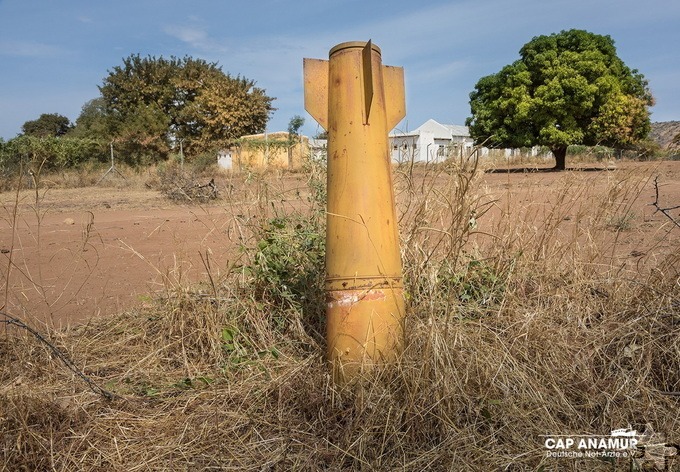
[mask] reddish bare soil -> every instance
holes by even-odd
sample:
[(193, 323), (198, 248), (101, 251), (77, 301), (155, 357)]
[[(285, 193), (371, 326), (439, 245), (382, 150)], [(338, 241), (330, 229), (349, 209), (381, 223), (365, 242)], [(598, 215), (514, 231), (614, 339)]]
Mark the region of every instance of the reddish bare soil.
[[(238, 214), (251, 205), (245, 195), (248, 182), (244, 180), (242, 188), (225, 192), (222, 199), (205, 206), (178, 205), (164, 199), (155, 191), (96, 188), (52, 190), (40, 195), (38, 208), (34, 192), (0, 193), (0, 303), (8, 312), (25, 319), (40, 319), (60, 325), (114, 313), (146, 303), (159, 291), (209, 279), (208, 273), (215, 281), (238, 255), (235, 233), (239, 231)], [(624, 264), (635, 266), (641, 259), (658, 261), (680, 249), (680, 230), (651, 205), (655, 197), (653, 177), (659, 175), (661, 204), (667, 207), (680, 205), (680, 161), (657, 163), (619, 163), (616, 170), (490, 173), (484, 175), (482, 185), (490, 198), (498, 199), (494, 209), (479, 224), (491, 232), (500, 212), (508, 205), (529, 214), (531, 225), (541, 225), (541, 219), (551, 218), (549, 209), (559, 202), (560, 189), (571, 186), (582, 186), (584, 190), (598, 189), (608, 192), (632, 179), (639, 179), (639, 192), (619, 220), (610, 221), (622, 231), (612, 231), (617, 243), (617, 255)], [(305, 188), (305, 175), (298, 174), (272, 178), (291, 195)], [(578, 218), (573, 204), (562, 219)], [(280, 192), (266, 198), (282, 200)], [(673, 210), (676, 220), (680, 220), (680, 210)]]
[[(483, 182), (491, 196), (498, 200), (494, 208), (479, 225), (493, 233), (501, 212), (509, 213), (523, 221), (519, 224), (539, 229), (535, 233), (551, 233), (564, 242), (576, 237), (577, 227), (589, 226), (583, 221), (600, 217), (599, 227), (607, 242), (598, 246), (607, 248), (607, 254), (602, 254), (598, 262), (609, 264), (635, 272), (644, 272), (655, 267), (669, 256), (680, 254), (680, 228), (654, 206), (658, 186), (658, 204), (662, 209), (680, 206), (680, 161), (663, 161), (659, 162), (620, 162), (610, 167), (595, 164), (575, 167), (571, 172), (495, 172), (486, 174)], [(680, 208), (667, 212), (680, 224)], [(588, 245), (582, 233), (578, 242), (584, 249)], [(533, 242), (538, 246), (543, 242), (539, 239)]]
[(3, 285), (7, 284), (9, 267), (9, 283), (3, 296), (11, 313), (30, 318), (34, 316), (60, 324), (118, 312), (148, 299), (149, 295), (172, 285), (201, 280), (208, 272), (202, 261), (208, 262), (215, 277), (227, 262), (226, 239), (221, 223), (225, 220), (223, 211), (219, 206), (198, 207), (178, 206), (162, 200), (156, 192), (132, 192), (110, 189), (50, 190), (35, 211), (34, 195), (22, 194), (15, 226), (13, 222), (11, 195), (4, 194), (4, 212), (0, 227), (0, 247), (2, 251)]

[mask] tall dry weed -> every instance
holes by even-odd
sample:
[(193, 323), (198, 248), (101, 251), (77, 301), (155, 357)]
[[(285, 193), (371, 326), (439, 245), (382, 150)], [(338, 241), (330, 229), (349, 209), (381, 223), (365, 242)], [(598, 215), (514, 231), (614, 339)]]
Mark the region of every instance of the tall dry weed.
[(661, 264), (651, 255), (669, 232), (658, 231), (640, 265), (622, 266), (618, 249), (627, 230), (612, 223), (612, 217), (632, 213), (649, 176), (622, 172), (591, 176), (607, 182), (599, 187), (586, 177), (566, 173), (550, 181), (557, 191), (484, 188), (484, 178), (474, 158), (432, 166), (406, 165), (395, 170), (409, 311), (404, 352), (397, 362), (368, 372), (352, 386), (333, 385), (323, 358), (323, 297), (318, 297), (323, 274), (311, 268), (323, 249), (317, 238), (322, 233), (323, 171), (313, 168), (308, 186), (291, 185), (290, 175), (234, 177), (227, 187), (230, 218), (221, 229), (242, 251), (233, 264), (201, 285), (171, 284), (154, 306), (48, 333), (50, 341), (71, 355), (85, 373), (119, 397), (109, 401), (88, 390), (29, 335), (7, 331), (1, 339), (0, 428), (2, 470), (553, 470), (643, 470), (643, 459), (563, 459), (547, 457), (542, 435), (603, 435), (623, 426), (666, 433), (668, 442), (678, 444), (680, 373), (680, 261), (677, 254), (666, 254)]

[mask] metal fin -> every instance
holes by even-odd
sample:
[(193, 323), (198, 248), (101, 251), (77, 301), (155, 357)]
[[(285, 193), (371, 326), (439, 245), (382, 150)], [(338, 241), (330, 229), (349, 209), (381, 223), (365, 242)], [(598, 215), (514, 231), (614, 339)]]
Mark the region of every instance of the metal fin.
[(385, 99), (387, 130), (389, 132), (405, 117), (406, 113), (404, 78), (404, 71), (402, 67), (387, 66), (383, 66), (383, 79)]
[(311, 59), (304, 58), (303, 63), (304, 87), (304, 101), (306, 111), (326, 130), (328, 130), (328, 102), (329, 96), (328, 92), (329, 82), (329, 60)]
[(370, 115), (371, 107), (373, 99), (373, 78), (372, 55), (372, 42), (370, 39), (362, 51), (363, 88), (364, 94), (364, 124), (368, 124)]

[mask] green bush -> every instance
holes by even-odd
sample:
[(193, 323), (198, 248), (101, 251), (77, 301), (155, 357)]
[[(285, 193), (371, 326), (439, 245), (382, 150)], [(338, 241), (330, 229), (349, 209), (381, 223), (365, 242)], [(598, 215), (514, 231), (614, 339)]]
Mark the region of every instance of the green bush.
[(318, 293), (323, 292), (325, 249), (325, 236), (317, 221), (294, 216), (275, 218), (269, 221), (263, 230), (257, 243), (252, 263), (248, 266), (248, 270), (254, 278), (257, 292), (261, 298), (279, 305), (302, 309), (310, 307), (309, 301), (319, 299)]
[(13, 139), (0, 145), (0, 168), (14, 171), (21, 166), (29, 167), (34, 171), (73, 168), (87, 161), (104, 161), (108, 160), (107, 145), (96, 140), (84, 138), (46, 137), (39, 137), (24, 135)]
[(324, 287), (325, 271), (326, 177), (326, 169), (325, 160), (310, 160), (304, 162), (304, 171), (307, 175), (309, 213), (298, 212), (269, 219), (266, 224), (256, 230), (255, 247), (249, 249), (252, 255), (247, 270), (254, 278), (255, 293), (261, 300), (271, 302), (281, 307), (300, 311), (307, 328), (318, 335), (324, 331), (325, 313), (325, 294)]

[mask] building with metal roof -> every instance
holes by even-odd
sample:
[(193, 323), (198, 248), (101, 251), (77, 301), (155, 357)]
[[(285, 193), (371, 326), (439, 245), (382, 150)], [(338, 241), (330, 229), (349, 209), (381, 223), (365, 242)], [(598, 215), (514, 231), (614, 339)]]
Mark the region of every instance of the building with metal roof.
[(390, 134), (391, 155), (392, 161), (397, 162), (413, 161), (418, 162), (439, 162), (444, 160), (448, 157), (472, 150), (474, 143), (466, 126), (450, 124), (442, 124), (430, 119), (414, 130), (406, 132), (394, 131)]

